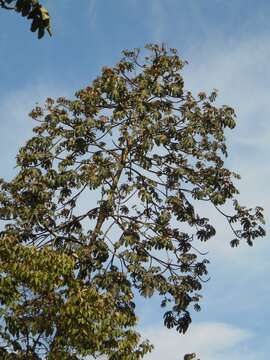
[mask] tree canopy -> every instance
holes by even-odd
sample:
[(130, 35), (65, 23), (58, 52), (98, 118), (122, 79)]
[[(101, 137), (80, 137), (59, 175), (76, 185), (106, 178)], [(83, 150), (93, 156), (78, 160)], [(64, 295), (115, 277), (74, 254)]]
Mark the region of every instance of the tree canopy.
[[(140, 334), (136, 332), (136, 295), (150, 298), (155, 294), (159, 294), (165, 326), (185, 334), (191, 322), (191, 309), (200, 310), (201, 288), (208, 275), (207, 265), (209, 261), (200, 251), (200, 242), (206, 242), (216, 234), (216, 229), (205, 214), (200, 214), (198, 203), (205, 202), (222, 214), (232, 231), (231, 246), (238, 246), (242, 239), (252, 246), (255, 239), (265, 235), (262, 207), (252, 209), (241, 206), (235, 198), (238, 193), (233, 180), (240, 177), (224, 166), (224, 159), (228, 156), (224, 131), (235, 127), (235, 111), (229, 106), (215, 106), (216, 90), (209, 95), (202, 92), (195, 96), (184, 88), (183, 69), (186, 63), (177, 54), (176, 50), (149, 44), (145, 50), (125, 51), (122, 60), (112, 68), (104, 67), (100, 75), (86, 88), (78, 91), (73, 99), (48, 99), (44, 105), (36, 107), (30, 114), (36, 123), (33, 136), (20, 150), (17, 157), (17, 175), (10, 181), (1, 180), (0, 203), (0, 218), (5, 224), (0, 234), (0, 355), (6, 359), (78, 359), (87, 355), (104, 355), (110, 360), (139, 360), (153, 348), (148, 341), (141, 342)], [(232, 212), (227, 214), (223, 207), (230, 203)], [(194, 358), (195, 354), (189, 354), (186, 358)]]
[(4, 9), (16, 11), (31, 21), (31, 26), (30, 28), (32, 32), (37, 32), (39, 39), (43, 37), (46, 30), (51, 36), (51, 19), (47, 9), (37, 0), (0, 0), (0, 7)]

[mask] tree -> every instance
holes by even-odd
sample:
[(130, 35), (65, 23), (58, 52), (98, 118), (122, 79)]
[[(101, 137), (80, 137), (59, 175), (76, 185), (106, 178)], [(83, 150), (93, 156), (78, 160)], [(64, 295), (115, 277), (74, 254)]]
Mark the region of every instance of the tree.
[(27, 19), (31, 20), (31, 29), (32, 33), (37, 31), (39, 39), (43, 37), (45, 33), (45, 29), (51, 36), (51, 19), (47, 9), (40, 4), (38, 0), (0, 0), (0, 7), (4, 9), (10, 10), (14, 10), (21, 14), (23, 17), (27, 17)]
[[(1, 180), (0, 205), (0, 218), (7, 223), (0, 235), (0, 291), (1, 315), (0, 330), (2, 359), (77, 359), (86, 355), (106, 355), (108, 359), (139, 360), (153, 348), (147, 341), (140, 343), (140, 336), (134, 329), (137, 322), (134, 293), (150, 299), (154, 293), (160, 294), (165, 326), (184, 334), (191, 323), (190, 309), (200, 310), (199, 303), (203, 281), (207, 279), (207, 258), (198, 250), (200, 242), (205, 242), (215, 235), (216, 231), (209, 219), (198, 211), (198, 204), (202, 201), (207, 202), (223, 215), (232, 230), (232, 246), (238, 246), (241, 239), (252, 245), (256, 238), (264, 236), (262, 207), (251, 209), (241, 206), (234, 197), (238, 192), (233, 182), (238, 175), (223, 166), (227, 153), (224, 131), (235, 127), (235, 112), (229, 106), (215, 107), (216, 90), (208, 96), (202, 92), (196, 97), (184, 89), (182, 70), (185, 64), (178, 56), (176, 50), (149, 44), (142, 56), (140, 50), (125, 51), (123, 59), (113, 68), (104, 67), (100, 75), (90, 86), (77, 92), (74, 99), (48, 99), (43, 107), (37, 107), (29, 114), (37, 123), (33, 136), (19, 152), (17, 159), (18, 174), (10, 182)], [(232, 214), (225, 213), (224, 204), (232, 203)]]

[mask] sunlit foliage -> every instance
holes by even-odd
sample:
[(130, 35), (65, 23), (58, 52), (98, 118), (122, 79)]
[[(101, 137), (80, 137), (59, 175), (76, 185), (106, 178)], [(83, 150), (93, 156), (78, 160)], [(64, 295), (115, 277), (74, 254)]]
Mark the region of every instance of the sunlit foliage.
[[(199, 310), (202, 285), (208, 277), (207, 260), (199, 250), (201, 242), (207, 241), (216, 234), (216, 230), (207, 217), (199, 211), (199, 202), (204, 202), (223, 215), (232, 231), (231, 246), (237, 246), (242, 239), (252, 246), (255, 239), (264, 235), (262, 210), (259, 206), (253, 210), (239, 205), (235, 198), (238, 192), (233, 182), (239, 176), (224, 166), (224, 159), (227, 155), (224, 131), (235, 127), (235, 112), (228, 106), (215, 107), (216, 91), (208, 96), (202, 92), (195, 96), (185, 89), (182, 71), (185, 64), (174, 49), (150, 45), (144, 50), (125, 51), (123, 59), (113, 68), (104, 67), (99, 77), (89, 86), (77, 92), (74, 99), (48, 99), (43, 107), (36, 107), (30, 114), (35, 121), (34, 135), (19, 152), (17, 159), (18, 173), (9, 183), (1, 179), (0, 206), (0, 217), (6, 224), (0, 235), (0, 320), (1, 354), (8, 359), (78, 359), (86, 355), (106, 355), (109, 360), (139, 360), (153, 347), (147, 342), (140, 342), (140, 335), (134, 330), (137, 322), (134, 294), (149, 298), (157, 293), (160, 297), (164, 325), (185, 334), (191, 322), (190, 309)], [(225, 213), (224, 206), (230, 203), (233, 213)]]

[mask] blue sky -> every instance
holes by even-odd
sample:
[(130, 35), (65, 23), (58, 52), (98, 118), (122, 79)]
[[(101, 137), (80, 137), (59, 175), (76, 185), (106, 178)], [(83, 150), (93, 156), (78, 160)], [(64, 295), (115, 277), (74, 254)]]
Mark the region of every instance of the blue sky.
[[(141, 47), (150, 42), (163, 42), (178, 49), (180, 55), (190, 63), (185, 70), (186, 87), (194, 91), (219, 89), (219, 102), (233, 106), (238, 113), (238, 127), (227, 136), (230, 149), (228, 165), (243, 176), (239, 184), (241, 202), (249, 206), (260, 205), (265, 208), (266, 221), (269, 219), (270, 141), (270, 119), (269, 98), (270, 70), (269, 66), (270, 52), (270, 1), (236, 0), (232, 1), (218, 0), (119, 0), (115, 1), (103, 0), (49, 0), (44, 2), (49, 9), (53, 19), (53, 38), (47, 37), (39, 42), (29, 30), (29, 24), (15, 14), (0, 10), (0, 146), (1, 156), (0, 177), (10, 178), (14, 172), (14, 158), (18, 149), (31, 134), (31, 121), (26, 117), (36, 102), (41, 102), (48, 96), (72, 96), (76, 90), (85, 86), (98, 75), (100, 68), (104, 65), (110, 66), (120, 59), (122, 49)], [(202, 311), (194, 316), (192, 328), (186, 336), (180, 336), (174, 331), (163, 328), (158, 300), (139, 302), (140, 330), (156, 344), (156, 349), (146, 360), (178, 360), (185, 352), (196, 351), (202, 360), (267, 360), (270, 352), (269, 311), (270, 290), (268, 276), (270, 271), (269, 250), (269, 235), (262, 239), (251, 249), (243, 244), (240, 249), (230, 249), (229, 244), (231, 236), (222, 220), (206, 209), (207, 215), (214, 217), (218, 232), (216, 238), (206, 245), (209, 250), (211, 281), (205, 285)]]

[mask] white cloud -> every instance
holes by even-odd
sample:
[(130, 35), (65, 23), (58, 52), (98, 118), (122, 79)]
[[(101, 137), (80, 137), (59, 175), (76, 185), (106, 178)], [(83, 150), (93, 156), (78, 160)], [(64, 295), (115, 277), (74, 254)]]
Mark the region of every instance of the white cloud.
[(97, 19), (97, 1), (95, 0), (89, 0), (88, 10), (90, 22), (90, 29), (92, 29), (92, 31), (95, 27)]
[(264, 145), (269, 147), (270, 133), (270, 122), (267, 120), (270, 114), (269, 105), (269, 97), (268, 93), (270, 77), (268, 69), (268, 61), (270, 54), (270, 49), (269, 38), (264, 36), (250, 36), (243, 39), (236, 39), (233, 41), (215, 43), (211, 42), (204, 44), (192, 49), (189, 55), (190, 63), (186, 70), (186, 81), (188, 86), (196, 90), (209, 90), (216, 88), (220, 90), (220, 102), (229, 104), (236, 108), (238, 116), (237, 141), (258, 146)]
[(147, 360), (182, 360), (185, 353), (189, 353), (196, 352), (198, 357), (202, 360), (221, 360), (225, 359), (250, 360), (255, 360), (255, 354), (250, 354), (248, 348), (248, 343), (254, 336), (250, 331), (243, 329), (224, 323), (207, 322), (195, 325), (192, 325), (190, 331), (185, 335), (180, 335), (174, 330), (169, 330), (165, 328), (150, 328), (143, 331), (144, 336), (155, 344), (155, 350), (144, 358)]
[(166, 6), (162, 0), (155, 0), (151, 2), (151, 8), (150, 6), (151, 12), (151, 16), (154, 21), (153, 20), (152, 28), (153, 38), (153, 42), (162, 42), (164, 41), (166, 21), (165, 20)]
[[(270, 142), (270, 122), (269, 91), (270, 76), (269, 67), (270, 45), (268, 37), (256, 35), (240, 39), (230, 39), (226, 42), (208, 42), (193, 48), (188, 55), (191, 64), (186, 67), (184, 75), (187, 88), (191, 89), (196, 93), (202, 90), (210, 91), (215, 87), (221, 92), (217, 102), (232, 105), (236, 109), (237, 117), (237, 128), (227, 133), (229, 149), (228, 167), (241, 174), (242, 180), (237, 183), (240, 193), (239, 199), (247, 206), (261, 205), (265, 208), (266, 218), (270, 215), (269, 192), (270, 168), (269, 164)], [(218, 221), (221, 226), (221, 232), (224, 233), (225, 227)], [(224, 256), (224, 247), (218, 247)], [(263, 252), (269, 244), (261, 247)]]
[(38, 82), (15, 90), (12, 92), (8, 93), (0, 99), (0, 119), (1, 133), (0, 150), (1, 154), (5, 154), (5, 156), (1, 158), (1, 162), (0, 177), (4, 177), (6, 178), (11, 175), (12, 170), (15, 165), (15, 158), (19, 149), (30, 137), (32, 133), (31, 130), (36, 124), (28, 115), (30, 112), (37, 104), (42, 105), (46, 97), (65, 96), (67, 91), (60, 88), (56, 89), (54, 84), (44, 84)]

